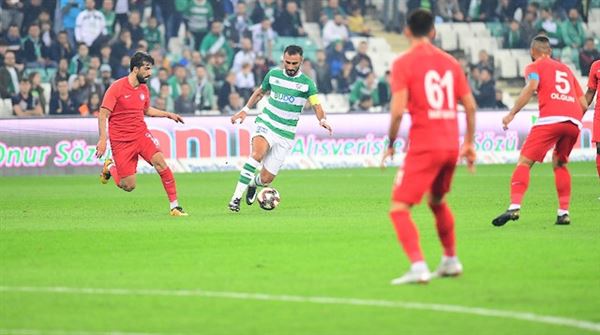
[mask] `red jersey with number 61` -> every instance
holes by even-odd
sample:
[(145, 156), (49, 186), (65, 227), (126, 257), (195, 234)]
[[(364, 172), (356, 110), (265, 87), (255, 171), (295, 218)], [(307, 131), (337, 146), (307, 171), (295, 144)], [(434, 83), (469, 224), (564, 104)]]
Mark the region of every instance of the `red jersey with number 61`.
[(111, 111), (109, 118), (109, 137), (111, 141), (133, 141), (148, 131), (146, 123), (144, 121), (144, 112), (149, 106), (150, 94), (146, 84), (141, 84), (137, 87), (133, 87), (129, 82), (126, 76), (115, 81), (107, 90), (104, 96), (101, 106)]
[(393, 62), (391, 73), (391, 87), (392, 95), (404, 89), (408, 89), (408, 110), (411, 117), (411, 126), (409, 134), (410, 150), (457, 150), (459, 145), (459, 136), (457, 116), (457, 101), (471, 92), (465, 76), (459, 63), (453, 57), (429, 43), (422, 43), (412, 48)]
[(543, 57), (528, 65), (525, 69), (525, 77), (527, 81), (532, 80), (538, 80), (539, 84), (537, 89), (539, 104), (539, 118), (535, 125), (549, 124), (567, 121), (571, 121), (581, 127), (581, 121), (583, 114), (579, 100), (583, 93), (581, 87), (571, 71), (565, 64), (547, 57)]

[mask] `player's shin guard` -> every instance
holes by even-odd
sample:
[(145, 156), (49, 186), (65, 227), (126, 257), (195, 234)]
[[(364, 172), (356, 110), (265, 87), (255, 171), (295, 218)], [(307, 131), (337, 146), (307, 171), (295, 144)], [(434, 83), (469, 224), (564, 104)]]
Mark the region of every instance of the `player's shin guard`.
[(178, 206), (177, 201), (176, 185), (174, 177), (171, 170), (168, 166), (167, 168), (159, 172), (160, 178), (161, 176), (162, 183), (167, 194), (169, 201), (171, 204), (171, 208)]
[(513, 173), (511, 180), (511, 205), (520, 205), (522, 201), (524, 195), (528, 187), (530, 176), (530, 167), (526, 165), (517, 165)]
[(393, 223), (398, 238), (406, 254), (412, 263), (423, 261), (423, 256), (420, 245), (418, 232), (412, 219), (409, 211), (390, 211), (390, 217)]
[(240, 177), (233, 195), (232, 199), (241, 199), (242, 195), (247, 188), (249, 184), (254, 177), (257, 168), (261, 163), (252, 158), (249, 158), (247, 162), (244, 165), (240, 173)]
[(121, 179), (119, 175), (115, 164), (112, 164), (109, 169), (111, 176), (115, 183), (117, 187), (121, 188), (121, 187), (120, 183)]
[(437, 231), (440, 240), (444, 249), (444, 255), (450, 257), (456, 256), (455, 245), (455, 232), (454, 227), (455, 223), (453, 215), (450, 209), (446, 203), (441, 204), (429, 204), (429, 208), (430, 207), (435, 217)]
[(570, 199), (571, 191), (571, 177), (569, 172), (566, 166), (554, 168), (555, 182), (558, 195), (559, 205), (559, 209), (567, 211), (569, 208)]

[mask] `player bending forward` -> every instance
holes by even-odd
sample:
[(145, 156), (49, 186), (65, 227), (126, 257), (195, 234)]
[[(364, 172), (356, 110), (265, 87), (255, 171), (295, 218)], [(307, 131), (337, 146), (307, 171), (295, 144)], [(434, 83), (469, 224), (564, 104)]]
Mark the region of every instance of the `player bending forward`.
[[(394, 155), (394, 144), (406, 106), (411, 117), (411, 126), (409, 136), (409, 146), (403, 167), (398, 172), (397, 184), (393, 189), (391, 209), (389, 213), (399, 240), (412, 265), (406, 274), (391, 281), (393, 285), (412, 283), (427, 283), (432, 276), (423, 256), (419, 241), (418, 231), (411, 217), (410, 212), (413, 205), (418, 204), (425, 193), (429, 194), (429, 206), (435, 217), (437, 231), (444, 250), (441, 262), (434, 275), (439, 276), (456, 276), (462, 274), (463, 268), (456, 254), (454, 222), (453, 215), (444, 198), (449, 191), (458, 158), (465, 157), (472, 171), (475, 158), (475, 152), (473, 143), (476, 105), (460, 65), (452, 56), (435, 47), (431, 42), (435, 35), (434, 18), (430, 12), (423, 10), (416, 10), (409, 16), (405, 33), (411, 44), (410, 50), (393, 63), (391, 74), (392, 99), (391, 104), (391, 122), (389, 132), (389, 146), (382, 160), (382, 167), (387, 158)], [(459, 154), (459, 133), (457, 115), (457, 103), (460, 99), (465, 108), (467, 127), (463, 145)]]
[[(243, 167), (236, 188), (229, 204), (229, 210), (239, 213), (241, 198), (246, 189), (246, 202), (249, 206), (255, 201), (258, 187), (267, 185), (273, 181), (292, 147), (298, 121), (307, 100), (312, 106), (319, 121), (320, 126), (328, 130), (331, 136), (332, 129), (320, 104), (315, 83), (299, 70), (303, 61), (303, 49), (293, 44), (285, 48), (283, 59), (283, 68), (273, 69), (268, 72), (263, 80), (261, 87), (255, 90), (242, 110), (231, 117), (231, 122), (235, 123), (239, 119), (241, 124), (247, 116), (248, 110), (269, 92), (267, 104), (260, 115), (256, 117), (256, 129), (252, 139), (252, 150), (251, 155)], [(259, 174), (254, 174), (262, 162), (263, 166)]]
[(568, 67), (550, 57), (552, 53), (548, 37), (543, 36), (536, 36), (531, 43), (530, 52), (533, 62), (526, 67), (525, 71), (526, 85), (517, 99), (513, 108), (502, 120), (505, 131), (518, 112), (527, 104), (533, 94), (537, 90), (539, 103), (539, 118), (527, 137), (521, 150), (517, 165), (511, 178), (510, 195), (510, 205), (506, 211), (491, 221), (494, 226), (501, 226), (511, 220), (519, 220), (521, 203), (528, 186), (530, 177), (530, 170), (535, 162), (542, 162), (548, 150), (554, 147), (552, 160), (559, 203), (557, 214), (556, 224), (565, 225), (570, 224), (569, 208), (571, 189), (571, 178), (567, 167), (568, 157), (578, 137), (582, 125), (581, 120), (587, 107), (581, 87)]
[(159, 110), (150, 106), (150, 95), (149, 90), (145, 83), (151, 75), (154, 62), (153, 58), (147, 54), (140, 52), (136, 52), (130, 62), (130, 75), (117, 80), (109, 87), (104, 96), (98, 118), (99, 132), (99, 137), (96, 154), (99, 159), (106, 152), (107, 130), (106, 121), (108, 116), (109, 129), (108, 133), (114, 160), (107, 157), (99, 180), (104, 184), (112, 177), (118, 187), (130, 193), (136, 186), (136, 172), (139, 155), (154, 167), (160, 176), (170, 203), (170, 216), (184, 216), (188, 215), (178, 203), (174, 176), (167, 164), (157, 141), (150, 133), (144, 120), (144, 115), (155, 117), (163, 117), (171, 119), (176, 122), (183, 123), (182, 118), (174, 113)]
[[(587, 91), (585, 95), (587, 106), (589, 106), (592, 102), (600, 84), (600, 60), (596, 60), (592, 65), (589, 74), (588, 86)], [(594, 111), (593, 132), (592, 141), (596, 143), (596, 151), (597, 149), (596, 162), (597, 172), (600, 179), (600, 103), (597, 99)]]

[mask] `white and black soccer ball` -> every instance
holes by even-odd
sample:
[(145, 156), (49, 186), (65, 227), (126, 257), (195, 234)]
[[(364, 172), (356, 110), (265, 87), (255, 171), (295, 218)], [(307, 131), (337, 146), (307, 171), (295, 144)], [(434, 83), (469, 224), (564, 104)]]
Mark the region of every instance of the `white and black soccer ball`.
[(280, 201), (280, 197), (279, 192), (275, 189), (270, 187), (266, 187), (261, 189), (257, 196), (257, 200), (261, 208), (265, 210), (273, 210), (279, 205)]

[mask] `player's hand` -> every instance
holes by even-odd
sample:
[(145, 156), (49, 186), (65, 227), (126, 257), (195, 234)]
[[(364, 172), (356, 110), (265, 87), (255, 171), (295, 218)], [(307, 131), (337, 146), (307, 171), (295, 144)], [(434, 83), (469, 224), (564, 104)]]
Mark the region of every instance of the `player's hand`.
[(505, 130), (509, 129), (508, 128), (508, 124), (514, 119), (514, 114), (510, 113), (508, 113), (508, 114), (504, 116), (502, 120), (503, 128)]
[(475, 168), (476, 152), (473, 143), (469, 143), (465, 142), (462, 146), (460, 150), (460, 154), (459, 155), (460, 159), (465, 159), (467, 163), (467, 165), (469, 172), (473, 173), (475, 172)]
[(231, 117), (231, 123), (234, 124), (235, 124), (237, 120), (240, 120), (239, 124), (243, 123), (247, 115), (246, 111), (243, 110), (235, 114)]
[(170, 112), (169, 112), (167, 116), (170, 120), (171, 119), (177, 123), (185, 124), (182, 118), (177, 114)]
[(104, 139), (99, 139), (99, 140), (96, 147), (96, 152), (95, 154), (98, 159), (102, 157), (105, 153), (106, 151), (106, 140)]
[(324, 118), (319, 121), (320, 126), (328, 130), (330, 136), (332, 136), (333, 131), (331, 126), (326, 118)]
[(393, 157), (395, 153), (395, 148), (393, 147), (388, 147), (386, 151), (384, 153), (381, 160), (380, 166), (382, 170), (385, 169), (386, 165), (385, 163), (388, 158), (393, 161)]

